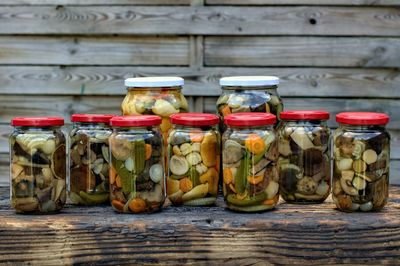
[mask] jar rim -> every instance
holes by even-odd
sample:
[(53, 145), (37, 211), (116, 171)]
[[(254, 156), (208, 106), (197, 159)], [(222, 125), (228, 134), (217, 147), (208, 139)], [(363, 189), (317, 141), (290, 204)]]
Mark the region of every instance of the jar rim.
[(242, 113), (230, 114), (224, 118), (224, 123), (229, 126), (255, 126), (270, 125), (274, 125), (276, 122), (276, 116), (272, 114), (268, 113), (252, 112), (254, 113), (244, 112)]
[(247, 87), (256, 86), (271, 86), (278, 85), (279, 83), (279, 78), (275, 76), (231, 76), (229, 77), (224, 77), (219, 80), (220, 87), (221, 86), (249, 86)]
[(106, 123), (108, 124), (111, 118), (115, 116), (116, 115), (110, 114), (73, 114), (71, 117), (71, 122), (77, 122), (96, 123)]
[(113, 127), (131, 127), (150, 126), (155, 126), (160, 125), (162, 121), (160, 117), (155, 115), (133, 115), (131, 116), (114, 116), (114, 117), (110, 119), (110, 125)]
[(126, 87), (135, 87), (139, 88), (152, 87), (166, 87), (183, 86), (184, 84), (184, 79), (180, 77), (137, 77), (133, 78), (129, 78), (124, 81)]
[(170, 116), (170, 120), (172, 124), (182, 125), (193, 126), (208, 126), (217, 125), (219, 122), (219, 118), (218, 116), (213, 114), (199, 113), (181, 113), (177, 114), (174, 114)]
[(11, 125), (14, 126), (23, 126), (42, 127), (59, 126), (63, 126), (64, 124), (64, 118), (60, 117), (42, 116), (37, 116), (35, 117), (14, 117), (11, 121)]
[(385, 125), (389, 122), (390, 118), (387, 114), (383, 113), (371, 112), (343, 112), (336, 115), (336, 120), (338, 123), (352, 125)]

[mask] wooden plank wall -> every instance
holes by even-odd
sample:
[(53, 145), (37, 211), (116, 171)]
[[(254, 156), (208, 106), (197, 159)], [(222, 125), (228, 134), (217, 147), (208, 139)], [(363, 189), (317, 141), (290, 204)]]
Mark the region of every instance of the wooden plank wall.
[[(215, 101), (219, 94), (218, 78), (228, 75), (278, 75), (282, 80), (279, 90), (287, 109), (302, 108), (326, 108), (334, 114), (346, 110), (371, 110), (385, 112), (393, 117), (388, 127), (392, 135), (392, 183), (400, 183), (400, 69), (400, 0), (335, 0), (327, 1), (305, 0), (58, 0), (1, 0), (0, 5), (0, 155), (1, 184), (7, 181), (9, 120), (15, 115), (63, 115), (68, 121), (70, 114), (77, 112), (119, 112), (119, 107), (125, 93), (123, 79), (130, 76), (179, 75), (186, 79), (185, 91), (193, 111), (215, 112)], [(328, 123), (334, 128), (334, 118)]]

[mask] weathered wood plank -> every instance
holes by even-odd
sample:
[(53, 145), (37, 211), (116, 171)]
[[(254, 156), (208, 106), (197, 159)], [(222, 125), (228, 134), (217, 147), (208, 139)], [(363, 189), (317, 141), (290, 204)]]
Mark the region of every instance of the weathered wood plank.
[(327, 5), (328, 6), (332, 5), (351, 6), (396, 6), (400, 5), (400, 0), (335, 0), (331, 1), (311, 0), (206, 0), (206, 5), (268, 5), (314, 5), (323, 6)]
[(115, 0), (111, 1), (107, 0), (1, 0), (0, 5), (33, 5), (31, 6), (38, 5), (189, 5), (191, 0)]
[(315, 97), (349, 97), (400, 98), (400, 69), (375, 69), (321, 68), (251, 68), (208, 67), (199, 69), (187, 67), (136, 67), (112, 66), (106, 67), (86, 66), (82, 67), (68, 66), (63, 67), (55, 66), (0, 66), (0, 94), (24, 94), (79, 95), (125, 95), (125, 90), (122, 82), (126, 77), (139, 76), (155, 76), (166, 75), (181, 76), (185, 79), (184, 94), (188, 96), (218, 96), (221, 92), (218, 82), (220, 77), (234, 75), (275, 75), (281, 77), (281, 83), (278, 90), (282, 96)]
[(400, 38), (369, 38), (361, 37), (357, 38), (343, 37), (339, 38), (335, 37), (224, 37), (205, 37), (205, 65), (211, 66), (297, 66), (360, 67), (400, 67)]
[(162, 212), (149, 215), (118, 215), (109, 207), (80, 208), (68, 206), (59, 215), (17, 215), (9, 208), (8, 188), (0, 188), (0, 230), (2, 234), (0, 241), (0, 263), (45, 265), (64, 264), (158, 264), (166, 265), (195, 264), (207, 265), (212, 264), (240, 265), (246, 264), (303, 264), (310, 265), (333, 264), (397, 264), (400, 258), (400, 223), (398, 217), (400, 205), (400, 189), (394, 185), (390, 189), (391, 198), (385, 209), (378, 213), (343, 213), (335, 210), (332, 200), (328, 199), (326, 203), (317, 205), (289, 205), (281, 202), (275, 211), (258, 214), (240, 214), (226, 211), (221, 198), (217, 201), (217, 206), (208, 208), (195, 208), (166, 206)]
[(145, 6), (55, 6), (11, 6), (2, 8), (2, 16), (0, 16), (0, 34), (158, 34), (235, 35), (299, 35), (382, 36), (400, 36), (400, 9), (392, 7), (319, 7), (305, 6), (283, 7), (234, 7), (226, 6), (222, 7), (208, 6), (167, 6), (161, 7)]
[(57, 37), (35, 36), (2, 36), (0, 39), (0, 64), (21, 64), (68, 65), (72, 64), (85, 65), (188, 65), (189, 61), (189, 44), (188, 37), (90, 37), (86, 36), (82, 37)]

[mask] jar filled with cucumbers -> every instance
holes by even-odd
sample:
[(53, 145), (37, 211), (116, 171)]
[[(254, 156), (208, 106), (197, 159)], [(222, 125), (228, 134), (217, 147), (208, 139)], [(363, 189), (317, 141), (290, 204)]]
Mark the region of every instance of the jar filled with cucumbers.
[(162, 137), (159, 128), (161, 121), (160, 117), (153, 115), (144, 115), (142, 116), (120, 116), (114, 117), (110, 120), (110, 124), (113, 128), (113, 132), (109, 138), (111, 157), (111, 164), (109, 176), (110, 182), (110, 196), (111, 204), (115, 211), (127, 213), (148, 213), (158, 211), (161, 209), (165, 199), (165, 183), (163, 146)]
[(72, 203), (78, 205), (93, 205), (109, 203), (109, 172), (110, 168), (109, 143), (108, 139), (112, 132), (108, 121), (114, 116), (107, 114), (75, 114), (71, 116), (71, 122), (73, 122), (73, 128), (70, 133), (69, 168), (70, 166), (69, 193), (69, 197)]
[(386, 205), (388, 196), (389, 173), (390, 151), (390, 134), (386, 131), (385, 126), (389, 121), (389, 116), (383, 113), (363, 112), (346, 112), (337, 114), (336, 120), (340, 125), (333, 135), (333, 162), (334, 166), (333, 175), (333, 183), (332, 198), (339, 210), (347, 212), (364, 211), (379, 211)]
[(218, 191), (220, 160), (220, 136), (217, 127), (219, 120), (218, 115), (195, 113), (187, 113), (185, 114), (175, 114), (170, 117), (173, 127), (169, 134), (168, 141), (168, 166), (167, 189), (167, 194), (173, 205), (203, 206), (212, 205), (216, 202)]
[(222, 137), (223, 187), (224, 198), (227, 205), (228, 209), (241, 212), (259, 212), (273, 209), (276, 205), (279, 199), (279, 194), (278, 139), (274, 127), (276, 120), (276, 116), (265, 113), (242, 113), (226, 116), (224, 122), (227, 126), (227, 129)]
[(63, 117), (17, 117), (11, 120), (11, 125), (14, 126), (14, 130), (10, 137), (10, 178), (10, 199), (12, 208), (18, 213), (23, 213), (44, 214), (57, 212), (62, 209), (66, 201), (66, 139), (60, 127), (65, 124)]
[(125, 85), (127, 88), (127, 94), (122, 103), (121, 107), (123, 115), (157, 115), (162, 118), (162, 122), (160, 126), (161, 131), (164, 138), (164, 143), (166, 146), (168, 132), (171, 127), (169, 116), (173, 114), (180, 113), (188, 111), (188, 105), (186, 100), (181, 91), (185, 81), (179, 77), (138, 77), (136, 78), (129, 78), (125, 80)]
[(309, 111), (305, 110), (281, 111), (281, 121), (277, 127), (279, 141), (278, 148), (279, 146), (280, 186), (280, 194), (285, 201), (292, 203), (321, 203), (329, 196), (331, 180), (330, 145), (330, 131), (326, 122), (329, 118), (329, 113), (325, 111), (319, 110)]
[[(271, 113), (278, 117), (283, 108), (283, 103), (277, 92), (277, 88), (279, 84), (279, 78), (274, 76), (234, 76), (221, 78), (219, 82), (222, 89), (222, 93), (217, 101), (217, 110), (222, 120), (229, 114), (244, 112), (258, 112)], [(221, 123), (221, 127), (224, 131), (225, 126)]]

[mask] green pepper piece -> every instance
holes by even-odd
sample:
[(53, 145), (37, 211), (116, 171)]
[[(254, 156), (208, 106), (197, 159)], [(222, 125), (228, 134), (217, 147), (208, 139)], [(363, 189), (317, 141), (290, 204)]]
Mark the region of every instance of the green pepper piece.
[(247, 183), (247, 178), (249, 167), (249, 156), (251, 156), (247, 151), (239, 166), (235, 177), (235, 186), (236, 192), (241, 194), (244, 193)]
[(145, 141), (142, 139), (138, 140), (137, 139), (134, 143), (134, 152), (133, 156), (134, 160), (134, 173), (136, 174), (140, 174), (145, 168), (145, 153), (146, 155), (145, 146)]
[(109, 198), (109, 194), (108, 193), (96, 194), (89, 194), (83, 191), (80, 191), (79, 196), (88, 204), (101, 204), (107, 202)]
[(250, 162), (251, 163), (254, 165), (258, 164), (264, 157), (266, 150), (265, 148), (264, 151), (257, 155), (253, 155)]
[(248, 206), (255, 205), (265, 200), (266, 200), (268, 195), (264, 192), (261, 193), (256, 195), (248, 199), (245, 199), (241, 200), (237, 198), (235, 194), (232, 194), (228, 195), (227, 200), (230, 203), (237, 206)]
[(189, 172), (189, 178), (192, 182), (194, 188), (195, 187), (201, 184), (199, 180), (199, 174), (195, 168), (196, 167), (190, 167), (188, 174)]
[(125, 193), (129, 193), (133, 191), (136, 191), (136, 177), (133, 173), (128, 171), (125, 167), (124, 162), (120, 160), (117, 160), (115, 164), (116, 164), (116, 170), (121, 179), (122, 187), (122, 191)]

